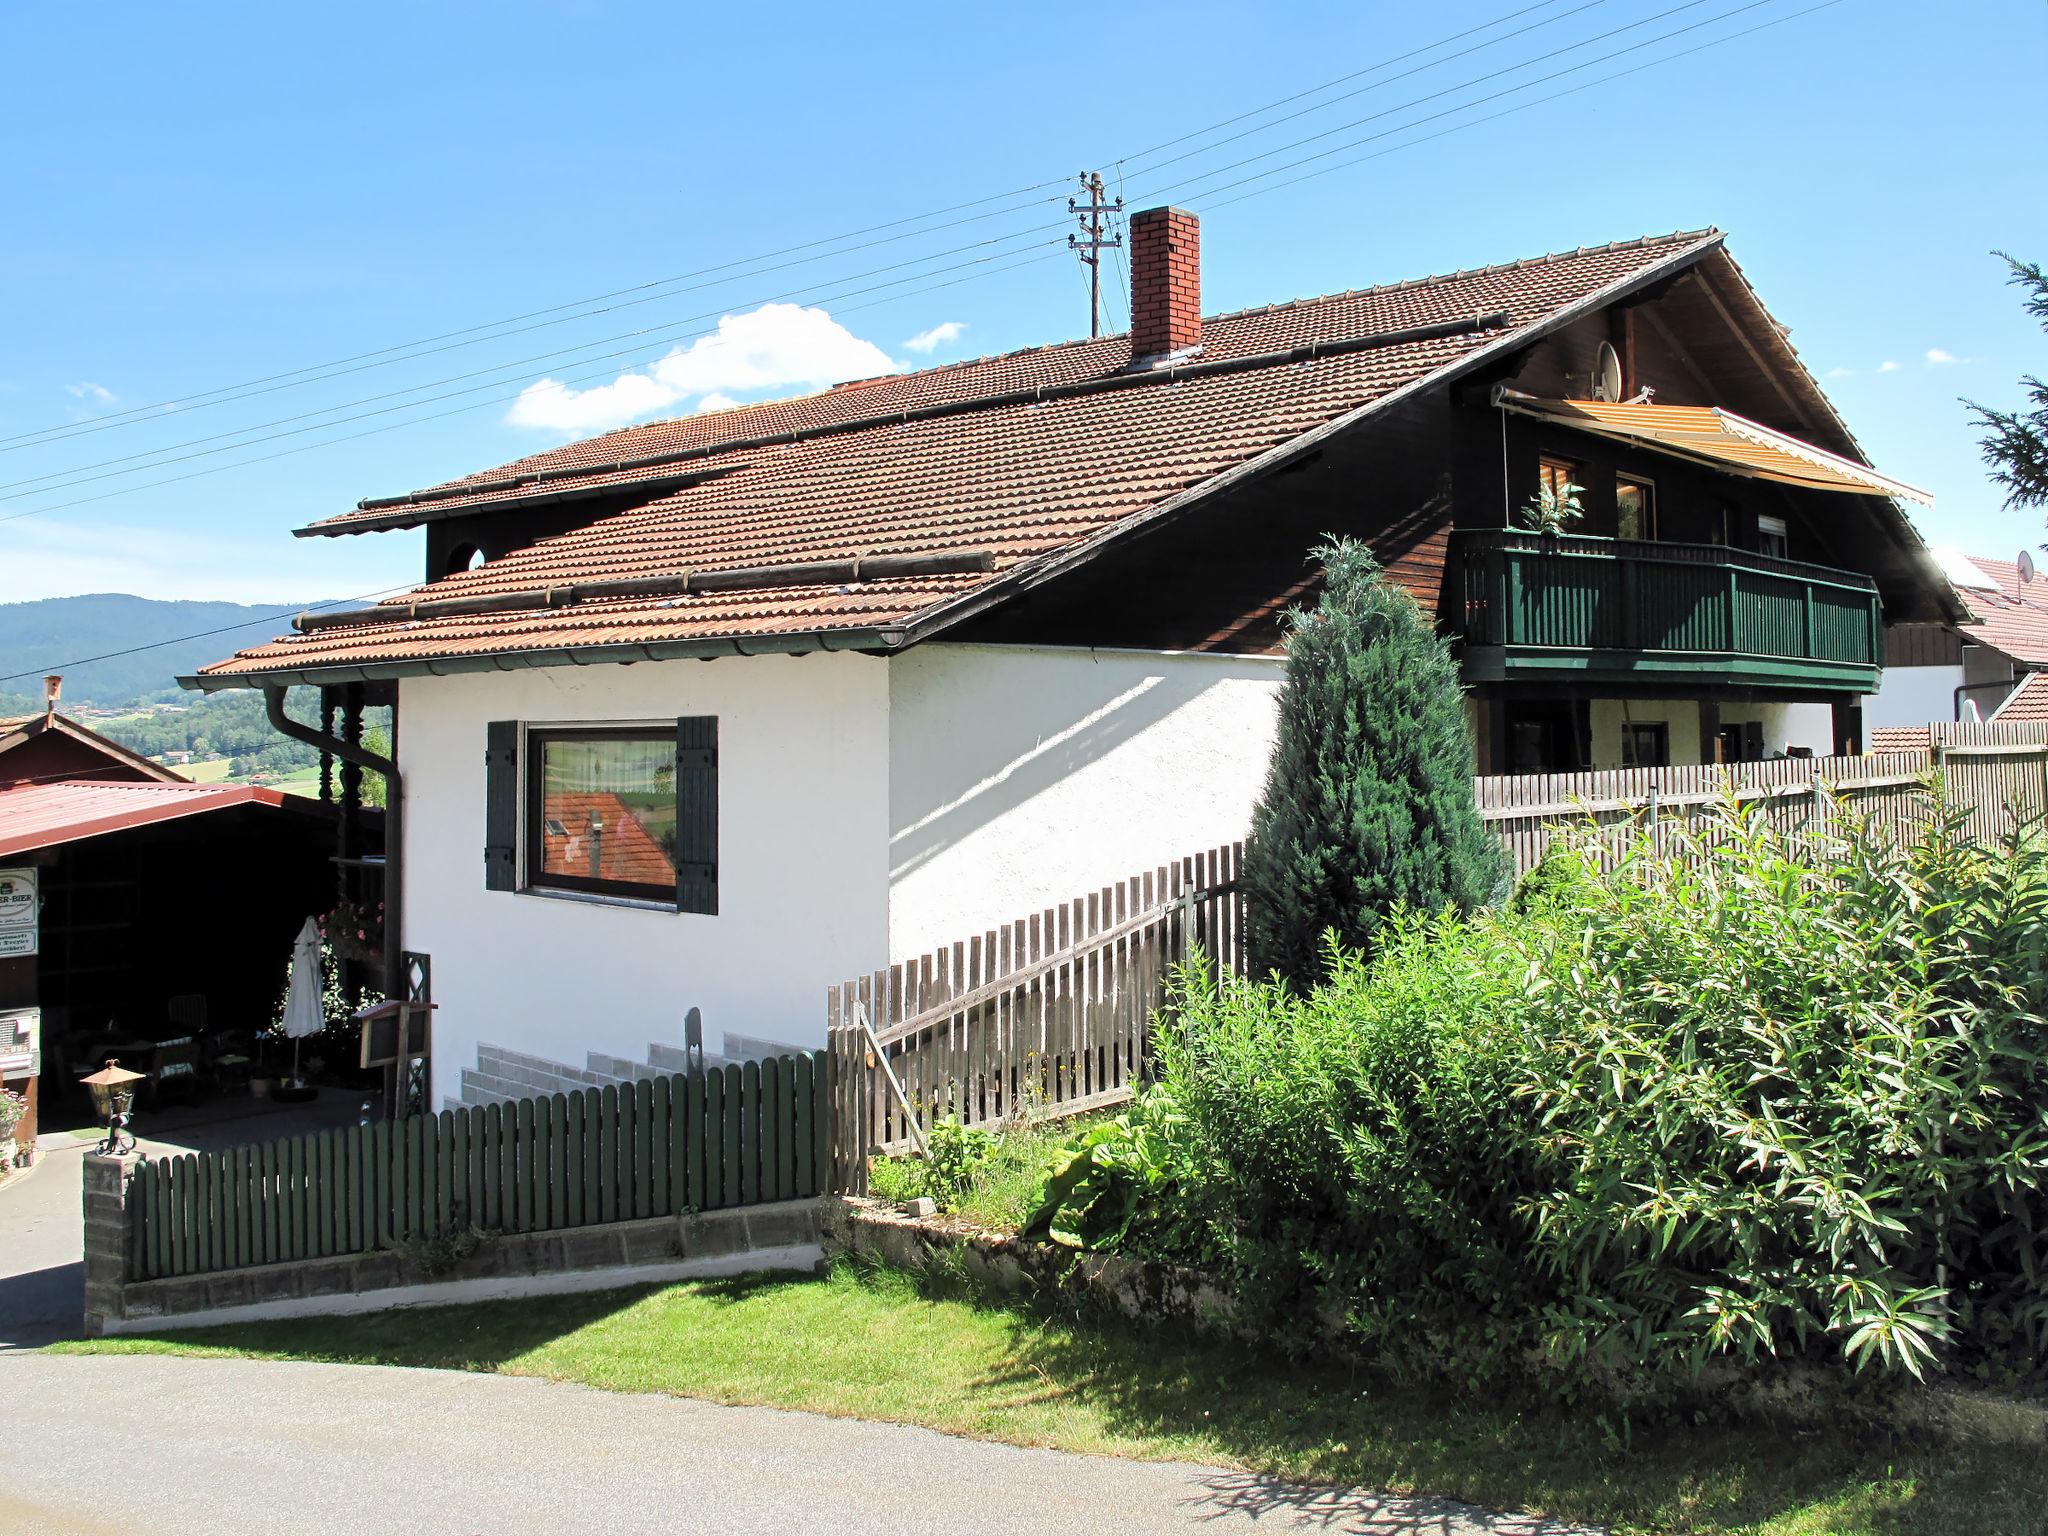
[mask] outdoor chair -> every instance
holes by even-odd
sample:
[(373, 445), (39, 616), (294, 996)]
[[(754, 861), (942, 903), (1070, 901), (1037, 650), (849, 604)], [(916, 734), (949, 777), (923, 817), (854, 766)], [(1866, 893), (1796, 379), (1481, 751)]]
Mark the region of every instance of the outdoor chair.
[(199, 1043), (196, 1036), (188, 1035), (158, 1042), (148, 1076), (152, 1109), (160, 1107), (174, 1097), (195, 1104), (205, 1096)]

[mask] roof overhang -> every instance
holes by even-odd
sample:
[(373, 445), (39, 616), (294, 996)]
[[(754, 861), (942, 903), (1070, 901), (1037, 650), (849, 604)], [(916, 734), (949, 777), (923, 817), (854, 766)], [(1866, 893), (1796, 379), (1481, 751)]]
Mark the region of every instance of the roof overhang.
[(1718, 407), (1673, 406), (1535, 397), (1502, 387), (1495, 392), (1495, 401), (1505, 410), (1704, 464), (1730, 474), (1813, 490), (1905, 499), (1932, 506), (1932, 494), (1858, 463)]
[(236, 689), (304, 686), (317, 687), (386, 680), (549, 668), (758, 655), (801, 655), (816, 652), (888, 653), (905, 645), (907, 636), (903, 625), (887, 625), (788, 633), (768, 633), (575, 647), (537, 647), (364, 664), (269, 668), (232, 673), (202, 673), (178, 677), (181, 688), (209, 693)]
[(251, 806), (319, 815), (332, 814), (319, 802), (265, 787), (131, 782), (73, 781), (0, 790), (0, 811), (15, 811), (21, 814), (0, 817), (0, 858), (210, 813)]

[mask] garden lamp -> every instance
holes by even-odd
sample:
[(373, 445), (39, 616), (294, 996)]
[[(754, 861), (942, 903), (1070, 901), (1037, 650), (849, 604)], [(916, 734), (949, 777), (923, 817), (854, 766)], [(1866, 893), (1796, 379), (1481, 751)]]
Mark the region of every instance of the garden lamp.
[(134, 1086), (144, 1075), (120, 1067), (117, 1059), (109, 1058), (102, 1070), (83, 1079), (91, 1093), (96, 1113), (107, 1124), (107, 1138), (96, 1150), (103, 1155), (115, 1155), (136, 1150), (136, 1140), (128, 1131), (134, 1098)]

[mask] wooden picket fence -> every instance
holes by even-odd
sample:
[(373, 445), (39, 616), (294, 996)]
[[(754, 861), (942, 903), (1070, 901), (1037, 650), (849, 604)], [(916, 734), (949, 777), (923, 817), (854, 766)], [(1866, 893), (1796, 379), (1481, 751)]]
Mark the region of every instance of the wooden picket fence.
[(1029, 1114), (1066, 1115), (1111, 1105), (1132, 1097), (1149, 1064), (1151, 1021), (1165, 998), (1170, 973), (1199, 946), (1220, 970), (1237, 971), (1242, 964), (1243, 924), (1237, 888), (1243, 845), (1233, 844), (1180, 860), (830, 989), (827, 1022), (834, 1189), (855, 1193), (865, 1189), (869, 1156), (917, 1145), (939, 1116), (955, 1115), (966, 1125), (987, 1125)]
[(546, 1231), (818, 1195), (830, 1183), (823, 1055), (811, 1052), (661, 1078), (333, 1130), (282, 1140), (143, 1162), (134, 1174), (132, 1279), (142, 1280), (373, 1251), (458, 1235), (472, 1228), (507, 1233)]
[(2016, 824), (2048, 815), (2048, 723), (1932, 725), (1928, 747), (1916, 751), (1719, 765), (1689, 765), (1647, 769), (1483, 777), (1475, 780), (1475, 796), (1482, 816), (1505, 846), (1518, 876), (1536, 865), (1560, 828), (1597, 826), (1618, 845), (1646, 825), (1663, 828), (1708, 819), (1727, 795), (1757, 806), (1770, 823), (1787, 832), (1831, 814), (1837, 801), (1857, 813), (1880, 835), (1902, 832), (1922, 823), (1929, 811), (1928, 777), (1939, 776), (1952, 807), (1969, 813), (1967, 831), (1979, 841), (1995, 842)]

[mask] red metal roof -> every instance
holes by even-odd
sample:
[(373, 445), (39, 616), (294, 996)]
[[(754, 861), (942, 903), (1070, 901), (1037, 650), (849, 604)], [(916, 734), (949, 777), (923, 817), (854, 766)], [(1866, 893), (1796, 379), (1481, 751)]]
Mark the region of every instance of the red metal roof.
[(261, 786), (147, 782), (69, 781), (0, 790), (0, 858), (174, 819), (250, 805), (303, 810), (317, 809), (319, 803)]
[[(1009, 590), (1321, 428), (1492, 353), (1527, 343), (1546, 325), (1720, 250), (1719, 233), (1700, 231), (1599, 247), (1441, 277), (1208, 319), (1200, 362), (1245, 368), (1062, 397), (1035, 392), (1116, 380), (1128, 362), (1127, 337), (1066, 344), (842, 387), (818, 395), (637, 427), (549, 451), (428, 492), (435, 507), (485, 506), (529, 492), (519, 476), (570, 473), (539, 488), (553, 493), (613, 486), (626, 508), (387, 602), (391, 616), (252, 647), (201, 671), (201, 684), (375, 675), (505, 664), (498, 658), (635, 659), (634, 647), (727, 644), (733, 649), (841, 632), (930, 631)], [(503, 611), (411, 619), (406, 604), (614, 579), (876, 555), (990, 551), (992, 572), (581, 603), (551, 611)], [(684, 487), (631, 488), (657, 471), (615, 465), (669, 452), (694, 454), (687, 468), (720, 473)], [(321, 534), (357, 532), (387, 515), (374, 506), (315, 525)], [(1503, 311), (1505, 327), (1390, 339)], [(1347, 341), (1366, 345), (1296, 360), (1286, 349)]]

